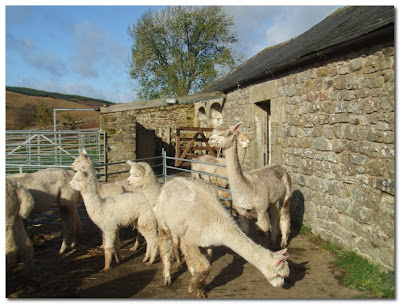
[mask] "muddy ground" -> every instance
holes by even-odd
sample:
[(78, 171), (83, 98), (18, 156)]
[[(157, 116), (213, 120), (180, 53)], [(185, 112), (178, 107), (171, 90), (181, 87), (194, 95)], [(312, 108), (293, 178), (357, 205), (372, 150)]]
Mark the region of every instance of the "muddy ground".
[[(161, 299), (172, 298), (193, 298), (187, 291), (187, 284), (189, 280), (189, 274), (185, 266), (179, 270), (174, 270), (172, 277), (173, 283), (168, 287), (163, 285), (162, 264), (158, 257), (153, 265), (147, 266), (142, 261), (145, 251), (145, 246), (140, 247), (136, 252), (128, 251), (133, 244), (136, 232), (129, 228), (121, 229), (122, 259), (119, 265), (113, 262), (113, 268), (108, 272), (101, 271), (104, 266), (103, 250), (98, 247), (101, 243), (101, 234), (98, 228), (89, 220), (83, 223), (83, 236), (76, 249), (59, 258), (57, 254), (61, 241), (62, 226), (44, 224), (37, 226), (29, 226), (28, 233), (34, 241), (35, 261), (35, 276), (30, 279), (23, 278), (21, 274), (22, 264), (13, 272), (6, 274), (6, 297), (11, 298), (155, 298)], [(295, 228), (293, 230), (288, 248), (290, 274), (282, 288), (275, 288), (271, 286), (258, 269), (224, 246), (214, 249), (211, 271), (206, 281), (206, 290), (208, 298), (215, 299), (233, 298), (248, 299), (253, 298), (264, 299), (273, 298), (286, 299), (299, 298), (303, 299), (358, 298), (369, 298), (369, 293), (348, 289), (339, 283), (345, 274), (334, 268), (335, 257), (314, 245), (304, 236), (298, 234)]]

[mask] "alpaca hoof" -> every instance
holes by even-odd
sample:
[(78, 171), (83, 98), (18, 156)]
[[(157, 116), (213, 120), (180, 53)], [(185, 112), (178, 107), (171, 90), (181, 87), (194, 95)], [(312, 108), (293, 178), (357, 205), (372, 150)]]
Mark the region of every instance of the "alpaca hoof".
[(198, 289), (195, 296), (197, 298), (207, 298), (207, 296), (204, 290)]
[(139, 245), (140, 244), (136, 243), (128, 250), (132, 251), (132, 252), (137, 250), (139, 246)]
[(182, 262), (181, 261), (177, 261), (175, 265), (176, 269), (176, 270), (180, 270), (182, 267)]
[(150, 261), (148, 262), (146, 262), (145, 265), (148, 266), (152, 265), (154, 263)]
[(170, 286), (172, 283), (170, 275), (165, 275), (164, 280), (164, 285), (166, 286)]
[(112, 268), (108, 267), (104, 267), (106, 268), (103, 268), (102, 272), (107, 272)]
[(196, 298), (207, 298), (207, 296), (204, 289), (192, 287), (189, 283), (188, 289), (188, 293), (191, 294)]
[(281, 245), (280, 243), (281, 248), (286, 248), (287, 246), (287, 241), (281, 241)]

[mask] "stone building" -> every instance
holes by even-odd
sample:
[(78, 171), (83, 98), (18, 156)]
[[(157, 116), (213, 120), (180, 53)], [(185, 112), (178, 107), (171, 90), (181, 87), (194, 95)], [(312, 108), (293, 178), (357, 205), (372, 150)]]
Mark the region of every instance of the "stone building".
[[(101, 109), (101, 113), (100, 124), (102, 131), (107, 132), (107, 144), (108, 148), (107, 159), (108, 164), (122, 161), (160, 156), (163, 148), (167, 151), (168, 155), (175, 156), (175, 145), (176, 129), (180, 127), (190, 127), (212, 125), (212, 119), (209, 124), (205, 118), (211, 110), (205, 107), (203, 104), (213, 105), (214, 103), (218, 105), (222, 103), (224, 94), (220, 92), (211, 92), (209, 93), (202, 93), (194, 95), (160, 99), (140, 102), (134, 102), (106, 107)], [(116, 172), (128, 169), (125, 164), (109, 166), (109, 173)], [(125, 178), (125, 175), (119, 175), (115, 178)]]
[[(189, 103), (180, 102), (171, 106), (162, 105), (144, 110), (139, 109), (116, 112), (110, 107), (102, 110), (102, 123), (104, 131), (110, 132), (110, 146), (122, 142), (117, 148), (110, 148), (120, 152), (122, 159), (135, 158), (132, 152), (133, 146), (123, 136), (134, 137), (135, 127), (131, 122), (136, 121), (152, 130), (163, 125), (214, 126), (220, 123), (232, 124), (243, 122), (243, 130), (253, 133), (253, 141), (244, 164), (245, 169), (259, 168), (270, 163), (280, 163), (291, 175), (293, 186), (291, 208), (294, 223), (309, 226), (315, 235), (353, 251), (388, 270), (394, 270), (395, 208), (394, 191), (395, 187), (394, 126), (395, 97), (394, 58), (394, 6), (347, 7), (340, 9), (309, 30), (295, 38), (264, 50), (204, 90), (203, 94), (220, 94), (211, 98), (197, 99)], [(156, 115), (163, 116), (154, 121)]]

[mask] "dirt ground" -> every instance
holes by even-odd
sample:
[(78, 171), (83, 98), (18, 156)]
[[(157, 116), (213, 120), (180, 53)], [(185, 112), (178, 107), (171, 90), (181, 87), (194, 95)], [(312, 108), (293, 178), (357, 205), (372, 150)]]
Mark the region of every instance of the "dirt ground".
[[(88, 219), (83, 225), (83, 236), (76, 249), (60, 257), (57, 254), (61, 241), (62, 225), (51, 225), (29, 226), (28, 233), (34, 241), (35, 261), (35, 276), (29, 279), (21, 277), (22, 264), (19, 264), (16, 270), (6, 274), (6, 297), (11, 298), (141, 298), (146, 299), (193, 298), (187, 291), (187, 284), (189, 280), (189, 273), (185, 266), (179, 270), (173, 269), (172, 286), (163, 286), (162, 263), (158, 257), (153, 265), (147, 266), (142, 261), (145, 251), (145, 244), (134, 252), (128, 251), (134, 241), (136, 232), (129, 228), (121, 229), (122, 259), (119, 265), (113, 262), (113, 268), (108, 272), (101, 271), (104, 266), (104, 257), (101, 247), (101, 231)], [(307, 238), (293, 231), (288, 248), (290, 273), (283, 287), (277, 288), (272, 287), (258, 269), (226, 247), (214, 248), (211, 271), (206, 281), (206, 290), (208, 298), (215, 299), (237, 298), (244, 299), (256, 298), (261, 299), (266, 298), (286, 299), (299, 298), (303, 299), (358, 298), (369, 298), (368, 293), (349, 289), (340, 284), (343, 273), (334, 267), (335, 257), (312, 244)]]

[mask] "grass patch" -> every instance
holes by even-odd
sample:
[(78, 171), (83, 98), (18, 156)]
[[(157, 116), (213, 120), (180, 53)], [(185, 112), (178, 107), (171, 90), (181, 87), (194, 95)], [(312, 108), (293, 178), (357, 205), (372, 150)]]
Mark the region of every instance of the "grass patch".
[(352, 289), (357, 289), (363, 291), (370, 291), (374, 297), (385, 298), (394, 298), (394, 272), (385, 273), (381, 271), (379, 267), (371, 263), (366, 259), (350, 251), (346, 251), (335, 245), (323, 240), (318, 236), (313, 235), (310, 228), (302, 226), (300, 232), (301, 235), (306, 235), (312, 243), (336, 256), (337, 258), (336, 263), (336, 267), (344, 271), (345, 275), (341, 283), (345, 286)]

